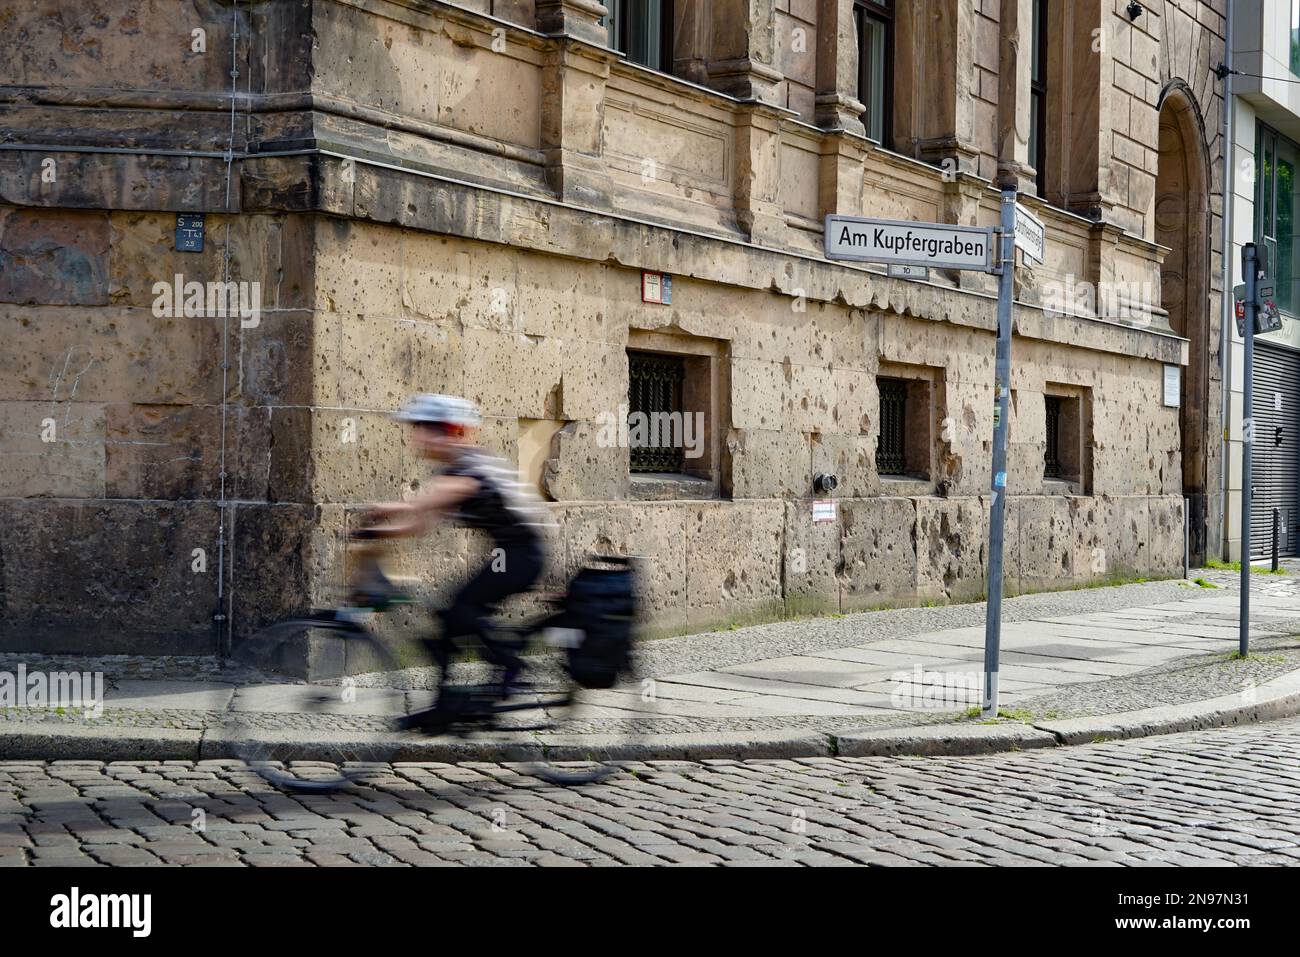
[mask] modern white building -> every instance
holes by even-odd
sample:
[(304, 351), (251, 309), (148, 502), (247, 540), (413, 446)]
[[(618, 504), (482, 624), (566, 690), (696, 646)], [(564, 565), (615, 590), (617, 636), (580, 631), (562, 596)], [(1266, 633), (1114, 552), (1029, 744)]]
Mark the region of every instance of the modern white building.
[[(1229, 217), (1233, 242), (1227, 264), (1230, 288), (1242, 282), (1241, 246), (1254, 240), (1267, 253), (1269, 273), (1265, 285), (1273, 287), (1275, 300), (1284, 318), (1281, 330), (1256, 338), (1254, 362), (1254, 428), (1251, 554), (1258, 559), (1270, 554), (1276, 509), (1280, 555), (1300, 555), (1300, 131), (1300, 0), (1235, 0), (1230, 5), (1231, 90), (1229, 123), (1233, 154)], [(1232, 560), (1241, 556), (1241, 508), (1245, 346), (1234, 321), (1226, 322), (1225, 400), (1229, 403), (1226, 440), (1225, 551)], [(1230, 294), (1224, 309), (1234, 309)]]

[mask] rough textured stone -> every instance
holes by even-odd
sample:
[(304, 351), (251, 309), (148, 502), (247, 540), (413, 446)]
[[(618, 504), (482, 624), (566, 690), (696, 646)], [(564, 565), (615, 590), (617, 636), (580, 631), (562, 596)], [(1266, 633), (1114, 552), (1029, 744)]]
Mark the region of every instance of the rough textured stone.
[[(60, 628), (90, 648), (171, 634), (179, 647), (207, 647), (214, 608), (212, 531), (226, 521), (229, 589), (223, 598), (237, 634), (273, 614), (326, 600), (347, 571), (338, 536), (363, 503), (412, 493), (429, 475), (387, 413), (411, 391), (461, 392), (484, 406), (486, 445), (539, 474), (556, 520), (547, 586), (559, 586), (587, 550), (647, 552), (646, 622), (664, 635), (749, 618), (978, 597), (985, 579), (994, 345), (989, 276), (936, 274), (925, 284), (823, 259), (818, 221), (829, 212), (990, 225), (996, 212), (987, 179), (1008, 173), (1026, 184), (1025, 16), (954, 2), (899, 13), (895, 41), (898, 100), (890, 151), (861, 139), (850, 17), (823, 23), (826, 4), (736, 4), (679, 11), (672, 69), (745, 102), (641, 70), (572, 38), (601, 39), (592, 4), (570, 0), (375, 10), (320, 1), (227, 7), (189, 0), (164, 16), (156, 0), (127, 12), (104, 0), (77, 6), (42, 0), (0, 15), (0, 53), (23, 91), (1, 125), (6, 142), (43, 146), (0, 156), (0, 386), (0, 494), (16, 520), (4, 535), (3, 643), (40, 645)], [(1161, 92), (1181, 83), (1202, 120), (1220, 112), (1211, 68), (1222, 48), (1222, 3), (1188, 3), (1130, 25), (1090, 0), (1052, 29), (1053, 63), (1073, 63), (1048, 117), (1075, 116), (1071, 156), (1046, 171), (1047, 200), (1096, 216), (1081, 220), (1026, 196), (1049, 226), (1048, 262), (1018, 270), (1006, 569), (1008, 593), (1112, 577), (1176, 574), (1181, 558), (1182, 424), (1160, 401), (1162, 365), (1202, 363), (1204, 343), (1217, 341), (1217, 312), (1194, 343), (1146, 326), (1043, 310), (1048, 282), (1161, 281), (1154, 211)], [(628, 399), (627, 348), (680, 349), (702, 370), (686, 388), (707, 415), (704, 485), (657, 486), (712, 501), (658, 500), (628, 480), (628, 451), (597, 429)], [(914, 483), (876, 475), (879, 370), (929, 382), (930, 459)], [(1065, 388), (1085, 405), (1091, 452), (1071, 496), (1043, 480), (1043, 395)], [(259, 282), (259, 321), (158, 315), (156, 282)], [(484, 556), (479, 540), (443, 532), (397, 557), (436, 596)], [(141, 586), (141, 568), (170, 569), (197, 547), (209, 548), (208, 579)], [(837, 475), (837, 523), (812, 526), (813, 477)], [(175, 250), (176, 211), (206, 214), (204, 251)], [(642, 270), (673, 275), (671, 304), (642, 302)], [(233, 68), (248, 106), (233, 133), (223, 111)], [(39, 584), (19, 580), (14, 565), (28, 548), (45, 549)], [(177, 46), (176, 21), (205, 25), (207, 52)], [(1100, 56), (1082, 55), (1098, 26), (1125, 31)], [(1204, 434), (1218, 436), (1218, 381), (1209, 378)], [(808, 57), (793, 51), (794, 28), (812, 31)], [(1217, 474), (1218, 441), (1209, 441), (1205, 475)], [(926, 76), (925, 111), (910, 85)], [(141, 153), (71, 152), (82, 145)]]

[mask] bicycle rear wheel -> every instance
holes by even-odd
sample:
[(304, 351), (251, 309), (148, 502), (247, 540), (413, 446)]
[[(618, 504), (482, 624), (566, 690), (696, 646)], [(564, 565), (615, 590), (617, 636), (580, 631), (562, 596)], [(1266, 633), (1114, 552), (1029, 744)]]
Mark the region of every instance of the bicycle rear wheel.
[(565, 786), (599, 783), (626, 773), (626, 763), (645, 759), (646, 739), (653, 725), (656, 709), (653, 699), (642, 695), (640, 686), (633, 674), (627, 673), (612, 688), (584, 688), (566, 673), (562, 680), (539, 688), (531, 696), (520, 696), (521, 706), (533, 702), (544, 703), (544, 726), (533, 730), (529, 741), (518, 745), (507, 759), (519, 765), (522, 771), (549, 783)]
[(275, 623), (247, 638), (231, 655), (236, 662), (269, 674), (301, 673), (312, 637), (332, 639), (332, 660), (338, 665), (338, 676), (313, 684), (301, 683), (301, 690), (279, 687), (276, 694), (292, 696), (296, 730), (270, 712), (259, 709), (257, 700), (259, 683), (245, 686), (238, 691), (222, 723), (227, 751), (268, 783), (288, 791), (303, 793), (328, 793), (374, 775), (374, 764), (387, 763), (395, 753), (390, 734), (376, 728), (355, 727), (355, 705), (358, 695), (374, 693), (359, 686), (353, 671), (386, 672), (398, 670), (397, 660), (385, 644), (358, 622), (334, 612), (323, 612), (318, 615)]

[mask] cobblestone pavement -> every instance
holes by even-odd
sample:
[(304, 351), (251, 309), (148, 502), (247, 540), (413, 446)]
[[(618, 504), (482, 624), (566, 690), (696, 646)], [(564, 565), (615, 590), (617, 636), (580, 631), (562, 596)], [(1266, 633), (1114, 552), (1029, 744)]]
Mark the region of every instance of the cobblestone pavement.
[(967, 758), (886, 758), (630, 763), (603, 784), (565, 789), (547, 784), (518, 767), (490, 763), (377, 765), (367, 783), (330, 795), (287, 796), (235, 762), (0, 762), (0, 865), (499, 865), (728, 864), (739, 865), (958, 864), (1179, 865), (1300, 863), (1300, 718), (1271, 723), (1118, 743)]

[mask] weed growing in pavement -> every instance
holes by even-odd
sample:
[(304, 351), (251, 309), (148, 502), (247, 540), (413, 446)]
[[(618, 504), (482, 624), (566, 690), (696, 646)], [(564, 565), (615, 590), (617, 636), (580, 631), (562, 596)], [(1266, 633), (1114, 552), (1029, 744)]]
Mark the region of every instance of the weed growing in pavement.
[(1224, 653), (1227, 660), (1232, 661), (1240, 661), (1255, 662), (1265, 664), (1281, 664), (1287, 661), (1286, 657), (1282, 655), (1264, 655), (1256, 653), (1243, 655), (1238, 651)]
[[(1240, 573), (1241, 569), (1241, 561), (1225, 562), (1215, 559), (1210, 559), (1205, 562), (1204, 568), (1219, 571), (1234, 571)], [(1254, 574), (1285, 576), (1290, 573), (1284, 568), (1280, 567), (1275, 571), (1271, 569), (1252, 564), (1250, 571)]]
[(1215, 589), (1220, 587), (1208, 581), (1203, 577), (1199, 577), (1193, 580), (1195, 584), (1202, 588)]

